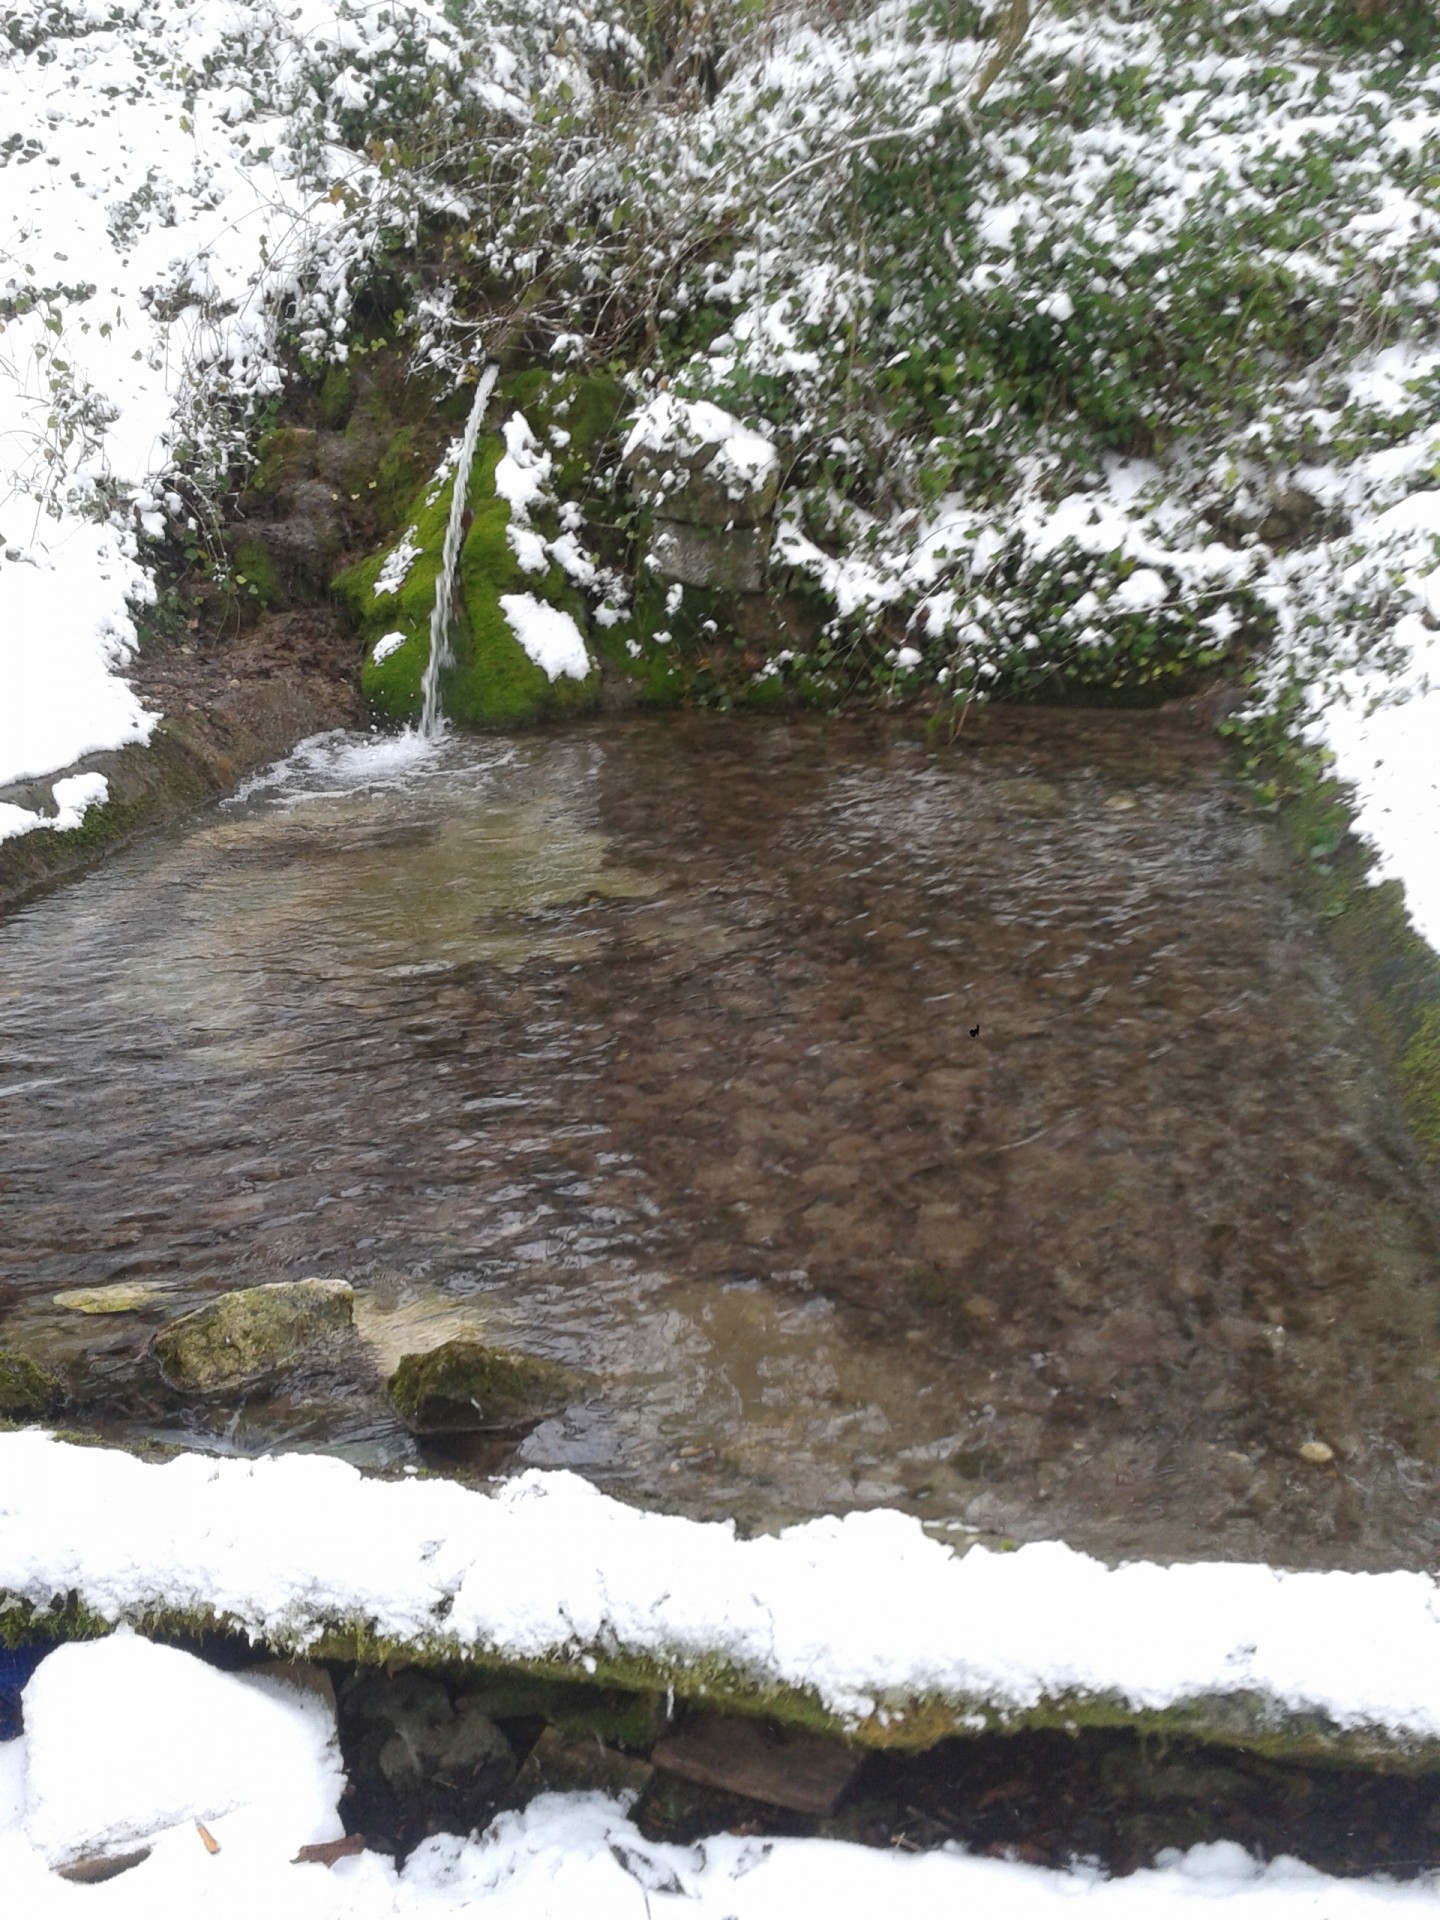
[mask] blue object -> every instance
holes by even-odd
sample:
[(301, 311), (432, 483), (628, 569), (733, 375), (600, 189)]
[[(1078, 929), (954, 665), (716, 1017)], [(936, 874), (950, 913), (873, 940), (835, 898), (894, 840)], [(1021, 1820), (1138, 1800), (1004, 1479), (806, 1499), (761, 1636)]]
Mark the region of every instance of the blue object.
[(22, 1731), (21, 1693), (39, 1663), (51, 1649), (50, 1643), (41, 1643), (11, 1649), (0, 1644), (0, 1741), (7, 1741), (18, 1737)]

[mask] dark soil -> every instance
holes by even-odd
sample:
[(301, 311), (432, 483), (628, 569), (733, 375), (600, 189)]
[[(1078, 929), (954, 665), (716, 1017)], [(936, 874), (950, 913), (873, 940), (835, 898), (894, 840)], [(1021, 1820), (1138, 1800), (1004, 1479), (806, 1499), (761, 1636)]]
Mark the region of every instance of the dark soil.
[(244, 629), (203, 636), (198, 625), (182, 638), (149, 639), (126, 676), (145, 704), (173, 718), (189, 715), (214, 716), (212, 724), (223, 730), (240, 693), (278, 678), (319, 705), (337, 709), (336, 725), (352, 723), (359, 711), (356, 644), (337, 608), (323, 603), (270, 614)]
[(920, 1852), (954, 1841), (972, 1852), (1061, 1869), (1077, 1859), (1095, 1859), (1109, 1872), (1123, 1875), (1153, 1864), (1163, 1850), (1222, 1840), (1236, 1842), (1263, 1861), (1288, 1854), (1337, 1877), (1381, 1872), (1403, 1879), (1440, 1866), (1440, 1779), (1275, 1763), (1250, 1754), (1189, 1742), (1159, 1742), (1124, 1732), (1030, 1733), (949, 1740), (922, 1755), (871, 1754), (837, 1814), (818, 1821), (657, 1774), (637, 1810), (638, 1825), (651, 1838), (688, 1842), (719, 1830), (761, 1834), (819, 1835)]

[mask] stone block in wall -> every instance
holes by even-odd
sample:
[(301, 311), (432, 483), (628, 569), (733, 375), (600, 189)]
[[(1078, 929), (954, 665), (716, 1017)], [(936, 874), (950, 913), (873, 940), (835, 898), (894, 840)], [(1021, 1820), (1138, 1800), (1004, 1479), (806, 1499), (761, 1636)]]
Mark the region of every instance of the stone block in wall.
[(660, 395), (643, 410), (628, 439), (622, 458), (638, 500), (661, 520), (717, 529), (754, 528), (769, 520), (780, 488), (779, 452), (769, 440), (723, 410), (707, 402), (687, 402), (667, 393)]
[(763, 589), (769, 541), (767, 530), (757, 527), (711, 528), (678, 521), (656, 519), (652, 530), (649, 550), (651, 563), (662, 579), (687, 586), (732, 594), (755, 594)]

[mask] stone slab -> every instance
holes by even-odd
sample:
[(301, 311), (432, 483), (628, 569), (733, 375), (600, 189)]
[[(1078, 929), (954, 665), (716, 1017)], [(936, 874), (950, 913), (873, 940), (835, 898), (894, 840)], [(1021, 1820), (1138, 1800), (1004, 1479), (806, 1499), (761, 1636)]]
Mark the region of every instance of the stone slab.
[(655, 1767), (697, 1784), (729, 1792), (802, 1814), (827, 1815), (834, 1811), (862, 1764), (862, 1752), (847, 1743), (784, 1728), (765, 1720), (705, 1714), (691, 1719), (654, 1748), (652, 1760)]

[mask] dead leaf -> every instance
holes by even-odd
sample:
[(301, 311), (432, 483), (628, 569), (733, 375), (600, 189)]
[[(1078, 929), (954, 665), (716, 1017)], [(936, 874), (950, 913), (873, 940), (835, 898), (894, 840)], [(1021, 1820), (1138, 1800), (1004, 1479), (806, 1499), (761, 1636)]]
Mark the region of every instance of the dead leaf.
[(364, 1851), (366, 1845), (364, 1835), (356, 1833), (329, 1842), (311, 1843), (302, 1846), (292, 1860), (292, 1864), (316, 1863), (330, 1867), (338, 1860)]

